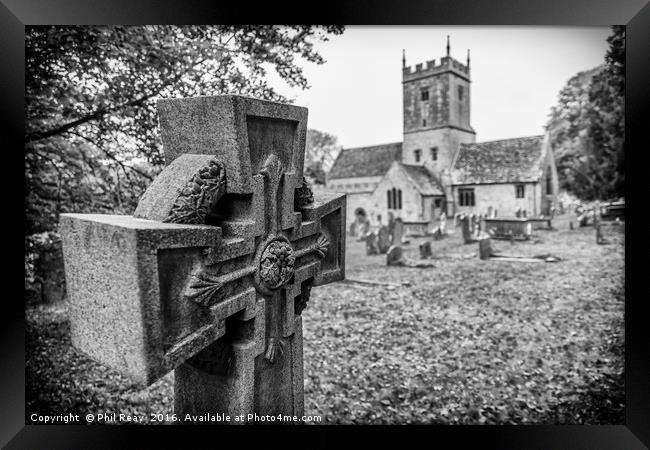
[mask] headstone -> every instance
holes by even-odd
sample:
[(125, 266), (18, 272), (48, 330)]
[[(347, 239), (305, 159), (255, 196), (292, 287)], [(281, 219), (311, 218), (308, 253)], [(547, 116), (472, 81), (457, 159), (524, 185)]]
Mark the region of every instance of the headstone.
[(392, 245), (402, 245), (403, 239), (404, 230), (404, 226), (403, 222), (401, 218), (398, 218), (393, 221), (393, 225), (391, 237), (391, 241)]
[(376, 231), (374, 231), (366, 234), (365, 240), (366, 244), (366, 255), (372, 255), (379, 254), (379, 251), (377, 243), (377, 235)]
[(443, 234), (438, 226), (436, 228), (432, 234), (432, 238), (437, 241), (443, 239)]
[(468, 244), (474, 242), (471, 229), (471, 218), (467, 215), (463, 215), (461, 218), (461, 225), (464, 244)]
[(490, 237), (483, 237), (478, 240), (479, 244), (479, 255), (482, 260), (488, 259), (492, 256), (494, 252), (492, 248), (491, 241)]
[(573, 222), (571, 221), (569, 221), (569, 226), (570, 230), (573, 230), (574, 229)]
[(389, 247), (386, 253), (387, 255), (387, 266), (397, 266), (417, 268), (427, 268), (434, 267), (434, 263), (428, 262), (414, 261), (404, 256), (402, 247), (397, 245), (393, 245)]
[(419, 246), (420, 259), (426, 259), (431, 257), (432, 255), (432, 248), (431, 241), (425, 241), (419, 245)]
[(444, 212), (442, 212), (440, 216), (439, 223), (439, 229), (441, 233), (441, 234), (445, 235), (447, 232), (446, 225), (447, 227), (447, 222), (446, 213)]
[(387, 254), (387, 265), (391, 266), (392, 265), (401, 265), (403, 261), (403, 250), (401, 246), (397, 245), (393, 245), (388, 248)]
[(472, 225), (472, 232), (474, 236), (474, 237), (478, 237), (480, 235), (481, 231), (481, 219), (479, 215), (474, 214), (472, 217), (473, 224)]
[(493, 212), (493, 208), (492, 206), (488, 206), (487, 211), (487, 217), (490, 218), (492, 217)]
[(174, 407), (176, 415), (216, 415), (281, 414), (301, 417), (304, 410), (301, 314), (309, 299), (311, 288), (344, 278), (345, 224), (345, 195), (326, 193), (312, 194), (302, 175), (308, 109), (237, 96), (159, 100), (158, 109), (167, 165), (143, 195), (133, 216), (70, 214), (60, 216), (68, 291), (72, 344), (97, 361), (131, 376), (136, 381), (148, 385), (175, 369)]
[(390, 235), (388, 231), (388, 227), (384, 225), (381, 225), (377, 232), (377, 247), (380, 254), (386, 253), (391, 244)]

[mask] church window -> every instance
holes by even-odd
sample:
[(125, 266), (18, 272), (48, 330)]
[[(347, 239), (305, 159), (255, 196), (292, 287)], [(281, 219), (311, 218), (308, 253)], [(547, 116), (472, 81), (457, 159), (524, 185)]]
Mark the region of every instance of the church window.
[(546, 193), (547, 195), (551, 195), (553, 194), (552, 181), (552, 175), (550, 169), (547, 170), (546, 183)]
[(415, 151), (414, 149), (414, 153), (415, 161), (416, 163), (420, 162), (421, 155), (421, 151), (420, 149), (416, 149)]
[(391, 190), (387, 190), (387, 201), (388, 209), (392, 209), (392, 194)]
[(421, 100), (424, 101), (428, 101), (429, 99), (429, 90), (427, 89), (422, 89), (421, 92)]
[(462, 101), (463, 100), (464, 92), (464, 86), (460, 85), (458, 87), (458, 99)]
[(516, 198), (524, 198), (525, 196), (525, 185), (523, 184), (516, 184), (515, 186), (516, 194)]
[(402, 192), (400, 188), (397, 192), (398, 192), (398, 196), (397, 209), (402, 209)]
[(473, 188), (459, 188), (459, 206), (475, 206), (475, 197)]
[(433, 161), (437, 161), (438, 157), (438, 147), (434, 147), (432, 148), (431, 149), (431, 157)]

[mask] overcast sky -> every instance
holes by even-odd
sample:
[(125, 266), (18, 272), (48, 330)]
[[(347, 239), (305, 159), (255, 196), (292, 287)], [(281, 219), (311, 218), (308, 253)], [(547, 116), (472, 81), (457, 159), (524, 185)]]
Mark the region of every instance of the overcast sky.
[(348, 26), (342, 36), (333, 36), (329, 42), (318, 44), (318, 50), (327, 61), (324, 65), (305, 64), (305, 73), (312, 88), (305, 91), (294, 90), (278, 85), (280, 92), (295, 100), (295, 104), (309, 107), (308, 127), (334, 134), (344, 148), (402, 141), (402, 95), (401, 72), (402, 48), (406, 50), (407, 66), (445, 56), (446, 36), (451, 38), (451, 56), (465, 63), (467, 50), (471, 48), (471, 123), (476, 132), (478, 141), (542, 134), (550, 109), (556, 102), (558, 93), (570, 77), (581, 71), (590, 69), (604, 62), (610, 27), (535, 27), (515, 26), (507, 27), (485, 26), (458, 27), (420, 26)]

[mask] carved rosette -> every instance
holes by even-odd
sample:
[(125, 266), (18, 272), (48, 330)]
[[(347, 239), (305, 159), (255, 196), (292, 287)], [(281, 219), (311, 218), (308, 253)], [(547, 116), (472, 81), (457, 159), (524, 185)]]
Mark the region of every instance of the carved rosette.
[(209, 164), (198, 171), (181, 191), (164, 222), (184, 224), (204, 224), (207, 215), (210, 209), (225, 192), (226, 186), (225, 169), (222, 163), (212, 158)]
[(290, 281), (294, 273), (294, 266), (295, 260), (291, 244), (283, 240), (278, 239), (272, 241), (267, 244), (261, 255), (259, 266), (259, 278), (266, 288), (272, 290), (276, 289), (284, 285)]

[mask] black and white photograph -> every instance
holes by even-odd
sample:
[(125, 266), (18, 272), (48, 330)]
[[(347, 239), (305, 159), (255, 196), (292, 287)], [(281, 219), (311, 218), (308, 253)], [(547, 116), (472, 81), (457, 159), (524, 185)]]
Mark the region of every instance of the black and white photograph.
[(612, 25), (208, 25), (26, 24), (24, 30), (24, 287), (24, 425), (103, 428), (128, 425), (317, 426), (346, 425), (471, 425), (475, 426), (566, 425), (628, 426), (639, 406), (630, 396), (629, 287), (626, 271), (626, 214), (631, 221), (626, 136), (629, 119), (629, 27)]

